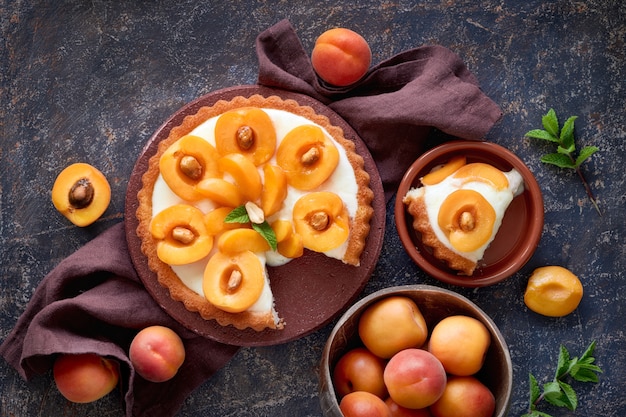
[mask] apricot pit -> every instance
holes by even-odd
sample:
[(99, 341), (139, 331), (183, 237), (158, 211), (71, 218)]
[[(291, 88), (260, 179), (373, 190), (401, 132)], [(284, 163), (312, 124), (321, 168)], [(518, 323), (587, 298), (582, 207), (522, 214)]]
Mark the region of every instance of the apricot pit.
[(88, 226), (97, 220), (107, 208), (110, 202), (111, 193), (110, 186), (105, 176), (97, 168), (85, 163), (76, 163), (67, 167), (57, 176), (52, 189), (51, 198), (56, 209), (75, 225), (81, 227)]

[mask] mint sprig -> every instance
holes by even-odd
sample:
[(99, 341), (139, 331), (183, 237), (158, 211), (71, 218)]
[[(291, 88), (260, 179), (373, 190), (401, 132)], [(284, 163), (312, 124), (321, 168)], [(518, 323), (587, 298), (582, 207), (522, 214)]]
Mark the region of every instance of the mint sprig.
[(548, 141), (557, 145), (557, 151), (543, 155), (540, 160), (545, 163), (557, 166), (561, 168), (572, 169), (576, 172), (581, 180), (590, 201), (598, 213), (602, 215), (595, 197), (591, 189), (582, 172), (581, 165), (600, 149), (595, 146), (585, 146), (578, 153), (576, 149), (574, 133), (574, 126), (577, 116), (570, 116), (564, 123), (562, 127), (559, 126), (558, 118), (554, 110), (550, 109), (542, 118), (542, 123), (543, 129), (534, 129), (529, 131), (524, 135), (528, 137)]
[(256, 223), (252, 222), (244, 205), (242, 205), (235, 208), (225, 217), (224, 222), (227, 223), (250, 223), (253, 230), (260, 234), (268, 243), (271, 249), (275, 251), (277, 250), (277, 238), (274, 231), (266, 220), (261, 223)]
[(572, 379), (579, 382), (598, 382), (598, 373), (602, 373), (601, 368), (594, 364), (595, 358), (592, 356), (596, 346), (595, 340), (587, 348), (580, 358), (575, 357), (571, 358), (567, 349), (562, 344), (560, 347), (559, 355), (553, 380), (546, 383), (541, 387), (533, 374), (529, 372), (529, 383), (530, 387), (529, 404), (528, 412), (521, 417), (553, 417), (545, 412), (537, 411), (537, 405), (543, 400), (557, 407), (565, 407), (574, 412), (578, 405), (578, 400), (577, 395), (572, 386), (566, 380)]

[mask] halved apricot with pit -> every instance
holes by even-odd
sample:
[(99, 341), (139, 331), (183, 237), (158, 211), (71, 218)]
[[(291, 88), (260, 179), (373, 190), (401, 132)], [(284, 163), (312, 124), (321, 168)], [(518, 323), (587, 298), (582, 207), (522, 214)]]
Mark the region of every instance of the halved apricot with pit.
[(470, 252), (476, 250), (489, 241), (492, 234), (496, 217), (495, 211), (489, 202), (479, 193), (473, 190), (457, 190), (450, 194), (444, 201), (440, 207), (438, 218), (438, 222), (439, 226), (447, 236), (452, 246), (456, 249), (462, 252)]
[(422, 185), (433, 185), (439, 183), (452, 174), (464, 165), (466, 164), (466, 156), (455, 156), (443, 165), (436, 167), (423, 177), (421, 179)]
[(238, 186), (221, 178), (208, 178), (201, 181), (195, 187), (196, 192), (220, 205), (234, 208), (244, 203), (244, 198)]
[(323, 192), (314, 192), (306, 194), (296, 201), (293, 210), (293, 218), (296, 233), (302, 236), (304, 247), (319, 252), (325, 252), (341, 245), (347, 240), (349, 233), (349, 214), (340, 197), (334, 193), (325, 191)]
[(241, 154), (251, 159), (256, 166), (259, 166), (271, 159), (275, 152), (276, 146), (276, 134), (274, 126), (269, 116), (266, 112), (258, 108), (246, 107), (225, 112), (216, 120), (215, 132), (216, 148), (221, 155), (226, 155), (232, 153)]
[(183, 204), (179, 204), (168, 207), (153, 217), (150, 224), (150, 232), (157, 241), (157, 255), (161, 261), (170, 265), (182, 265), (197, 261), (208, 255), (213, 246), (213, 237), (208, 234), (204, 221), (204, 214), (194, 206)]
[(218, 240), (218, 249), (222, 252), (228, 254), (235, 254), (242, 251), (261, 252), (265, 252), (270, 250), (269, 243), (256, 230), (249, 228), (237, 228), (239, 229), (227, 230), (221, 234)]
[(252, 306), (261, 295), (264, 285), (264, 277), (263, 266), (255, 254), (249, 251), (245, 251), (234, 254), (227, 254), (220, 252), (215, 253), (209, 260), (204, 271), (203, 290), (205, 297), (209, 302), (218, 308), (228, 312), (235, 313), (243, 312)]
[(191, 135), (186, 135), (175, 142), (164, 152), (160, 159), (159, 164), (161, 175), (170, 188), (180, 197), (189, 201), (198, 201), (204, 197), (196, 191), (195, 186), (202, 180), (218, 176), (219, 172), (217, 168), (217, 160), (219, 156), (215, 148), (205, 140), (200, 137)]
[(110, 202), (111, 193), (110, 186), (105, 176), (97, 168), (85, 163), (75, 163), (63, 169), (54, 182), (51, 195), (52, 201), (56, 209), (75, 225), (81, 227), (88, 226), (97, 220), (106, 210)]
[(240, 192), (247, 201), (255, 201), (260, 198), (262, 190), (262, 184), (260, 175), (255, 165), (251, 160), (240, 154), (233, 153), (221, 157), (218, 161), (218, 167), (221, 172), (230, 174), (239, 188)]
[(300, 190), (311, 190), (323, 184), (334, 172), (339, 162), (339, 152), (334, 144), (317, 125), (302, 125), (293, 129), (285, 135), (277, 150), (276, 159), (279, 166), (285, 171), (289, 184)]
[(263, 168), (264, 176), (263, 190), (261, 196), (261, 207), (266, 217), (268, 217), (277, 212), (281, 209), (288, 192), (288, 188), (287, 177), (282, 168), (278, 166), (269, 164), (265, 164)]
[(489, 184), (500, 190), (506, 189), (509, 185), (508, 179), (504, 173), (491, 165), (484, 163), (471, 163), (463, 166), (454, 173), (454, 177), (463, 179), (463, 182), (478, 181)]

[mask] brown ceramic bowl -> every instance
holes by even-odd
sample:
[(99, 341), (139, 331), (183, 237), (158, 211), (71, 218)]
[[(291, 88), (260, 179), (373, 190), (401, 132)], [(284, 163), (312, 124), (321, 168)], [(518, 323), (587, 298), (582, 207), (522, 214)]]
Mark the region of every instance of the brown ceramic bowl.
[(383, 289), (364, 298), (352, 306), (339, 320), (332, 331), (323, 350), (320, 371), (320, 400), (323, 413), (325, 417), (343, 417), (339, 407), (339, 399), (333, 386), (332, 375), (334, 367), (342, 355), (349, 350), (362, 345), (358, 335), (358, 322), (361, 315), (371, 304), (390, 296), (405, 296), (414, 300), (425, 318), (428, 328), (432, 329), (437, 322), (450, 315), (466, 315), (480, 320), (489, 330), (492, 340), (483, 367), (475, 376), (490, 388), (496, 399), (496, 406), (494, 417), (506, 417), (510, 404), (512, 388), (513, 369), (509, 351), (503, 336), (489, 316), (476, 305), (466, 298), (452, 291), (428, 285), (409, 285)]
[[(491, 285), (503, 281), (521, 269), (532, 256), (540, 240), (544, 221), (544, 209), (541, 191), (534, 176), (522, 161), (512, 152), (497, 144), (485, 142), (452, 141), (431, 149), (418, 158), (406, 172), (399, 186), (395, 203), (395, 224), (402, 243), (407, 253), (420, 268), (429, 275), (445, 283), (466, 287), (479, 287)], [(508, 171), (514, 168), (520, 173), (524, 181), (525, 189), (523, 193), (515, 198), (507, 209), (500, 228), (494, 240), (490, 245), (472, 276), (462, 276), (434, 257), (430, 248), (423, 245), (420, 234), (412, 227), (413, 219), (402, 200), (410, 189), (421, 185), (420, 179), (434, 167), (447, 161), (457, 155), (465, 155), (468, 162), (480, 162), (487, 163), (503, 171)]]

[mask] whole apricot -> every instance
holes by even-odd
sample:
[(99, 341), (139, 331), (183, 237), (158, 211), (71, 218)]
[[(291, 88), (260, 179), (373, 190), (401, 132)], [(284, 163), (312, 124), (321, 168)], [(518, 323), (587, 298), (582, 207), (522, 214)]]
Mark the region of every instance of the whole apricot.
[(351, 350), (342, 355), (334, 369), (333, 374), (333, 383), (338, 394), (342, 397), (354, 391), (366, 391), (384, 399), (388, 393), (384, 383), (383, 374), (386, 362), (363, 347), (359, 347)]
[(583, 295), (583, 287), (579, 278), (566, 268), (558, 266), (545, 266), (534, 270), (528, 282), (524, 297), (524, 301), (528, 308), (539, 314), (552, 317), (560, 317), (571, 313), (578, 307)]
[(317, 39), (311, 55), (311, 62), (314, 69), (321, 79), (334, 86), (348, 86), (360, 80), (367, 72), (370, 66), (372, 56), (370, 48), (366, 40), (359, 34), (347, 28), (333, 28), (323, 33)]
[(62, 354), (55, 361), (53, 367), (53, 377), (56, 385), (61, 394), (68, 400), (77, 403), (87, 403), (95, 401), (103, 397), (112, 391), (119, 381), (119, 366), (116, 361), (102, 357), (96, 354), (88, 353), (84, 354)]
[(130, 345), (129, 356), (132, 364), (136, 372), (145, 379), (152, 382), (164, 382), (174, 377), (185, 360), (185, 348), (183, 342), (176, 332), (167, 327), (155, 325), (145, 328), (137, 333)]
[(456, 375), (473, 375), (481, 369), (491, 342), (491, 335), (483, 323), (474, 318), (461, 315), (447, 316), (434, 326), (430, 337), (428, 349), (441, 362), (448, 373)]
[(88, 226), (97, 220), (106, 210), (110, 202), (111, 193), (110, 186), (106, 178), (97, 168), (85, 163), (75, 163), (62, 170), (57, 177), (52, 188), (51, 198), (56, 209), (75, 225), (81, 227)]
[(425, 320), (418, 307), (412, 299), (402, 296), (392, 296), (380, 300), (368, 307), (359, 318), (358, 331), (360, 337), (365, 346), (372, 352), (382, 358), (389, 358), (401, 350), (408, 348), (421, 347), (427, 339), (428, 331)]
[(446, 386), (447, 376), (443, 366), (435, 356), (426, 350), (411, 348), (400, 351), (390, 359), (384, 371), (384, 382), (393, 401), (402, 407), (414, 409), (425, 408), (437, 401), (443, 393)]
[(340, 409), (344, 417), (391, 417), (390, 411), (383, 400), (374, 394), (364, 391), (354, 391), (343, 397), (340, 403)]
[(430, 411), (434, 417), (491, 417), (495, 410), (495, 398), (492, 392), (476, 378), (472, 376), (467, 376), (459, 377), (452, 376), (448, 380), (445, 390), (439, 400), (430, 406)]

